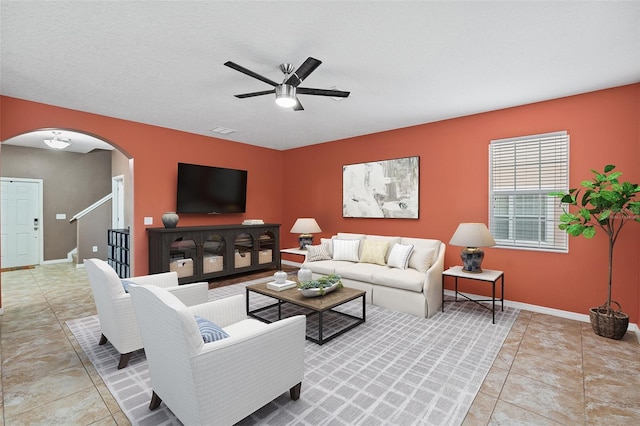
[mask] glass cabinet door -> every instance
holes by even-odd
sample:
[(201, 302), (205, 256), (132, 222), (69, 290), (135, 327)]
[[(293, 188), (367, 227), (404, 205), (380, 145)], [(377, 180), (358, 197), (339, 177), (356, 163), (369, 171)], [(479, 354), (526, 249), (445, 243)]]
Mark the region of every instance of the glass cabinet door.
[(226, 247), (226, 243), (223, 237), (218, 234), (209, 234), (205, 239), (203, 246), (202, 268), (203, 274), (206, 274), (224, 271)]
[(271, 263), (273, 259), (274, 250), (276, 249), (275, 245), (276, 239), (274, 233), (269, 231), (265, 231), (259, 235), (258, 242), (258, 263), (261, 264)]
[(187, 237), (178, 237), (170, 243), (169, 258), (169, 270), (177, 272), (179, 278), (193, 276), (194, 274), (194, 263), (197, 256), (196, 244), (193, 240)]
[(241, 268), (251, 266), (252, 262), (252, 254), (254, 243), (254, 239), (252, 235), (246, 232), (242, 232), (237, 235), (235, 242), (235, 251), (234, 256), (235, 268)]

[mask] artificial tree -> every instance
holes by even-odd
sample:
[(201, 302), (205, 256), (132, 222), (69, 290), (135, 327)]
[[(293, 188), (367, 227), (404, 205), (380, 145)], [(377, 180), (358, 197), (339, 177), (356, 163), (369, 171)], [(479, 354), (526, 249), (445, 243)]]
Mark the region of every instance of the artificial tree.
[[(632, 221), (640, 222), (640, 201), (634, 201), (640, 190), (640, 185), (627, 182), (619, 182), (622, 172), (614, 171), (615, 165), (606, 165), (602, 173), (592, 169), (594, 176), (592, 180), (582, 181), (581, 186), (585, 189), (581, 196), (582, 189), (572, 188), (567, 193), (555, 192), (550, 195), (560, 198), (564, 212), (560, 217), (559, 228), (572, 236), (582, 236), (589, 239), (594, 237), (597, 227), (603, 230), (608, 238), (608, 296), (605, 304), (590, 309), (590, 320), (595, 333), (602, 336), (615, 339), (622, 339), (628, 327), (628, 315), (623, 312), (619, 303), (612, 300), (612, 287), (613, 257), (614, 247), (621, 230), (627, 222)], [(568, 211), (570, 206), (578, 207), (578, 211)], [(617, 305), (618, 309), (613, 308), (612, 303)]]

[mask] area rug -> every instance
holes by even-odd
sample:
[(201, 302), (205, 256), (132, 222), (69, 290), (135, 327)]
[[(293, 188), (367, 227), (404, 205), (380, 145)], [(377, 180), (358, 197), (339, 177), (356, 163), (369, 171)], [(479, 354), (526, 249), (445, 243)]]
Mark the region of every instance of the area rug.
[[(305, 376), (302, 386), (301, 398), (297, 401), (291, 401), (287, 392), (237, 424), (243, 425), (440, 425), (460, 425), (498, 353), (519, 311), (510, 307), (496, 313), (496, 325), (491, 324), (491, 312), (473, 303), (446, 303), (445, 312), (426, 319), (367, 305), (367, 322), (321, 346), (307, 340), (305, 354)], [(148, 410), (151, 392), (144, 350), (137, 351), (125, 369), (117, 370), (119, 355), (110, 344), (99, 346), (100, 331), (97, 315), (66, 322), (122, 409), (133, 425), (182, 425), (164, 403), (155, 411)], [(246, 292), (244, 287), (254, 281), (209, 290), (209, 300)], [(359, 315), (362, 302), (356, 301), (343, 305), (345, 310)], [(260, 299), (251, 295), (252, 308), (270, 301), (266, 298)]]

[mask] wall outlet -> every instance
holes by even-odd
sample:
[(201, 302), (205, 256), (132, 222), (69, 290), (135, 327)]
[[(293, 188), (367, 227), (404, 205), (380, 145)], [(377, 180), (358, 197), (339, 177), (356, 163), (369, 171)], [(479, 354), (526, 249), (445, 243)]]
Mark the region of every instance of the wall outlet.
[(93, 245), (92, 250), (94, 253), (97, 252), (98, 252), (98, 246), (94, 246)]

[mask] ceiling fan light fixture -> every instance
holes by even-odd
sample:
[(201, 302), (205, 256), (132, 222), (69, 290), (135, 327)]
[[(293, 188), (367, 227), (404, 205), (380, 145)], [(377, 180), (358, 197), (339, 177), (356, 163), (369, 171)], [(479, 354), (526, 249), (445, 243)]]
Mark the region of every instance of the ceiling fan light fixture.
[(276, 104), (282, 107), (288, 108), (293, 106), (297, 103), (296, 96), (296, 90), (295, 86), (290, 85), (286, 84), (280, 84), (275, 87), (276, 100)]
[(44, 142), (46, 145), (54, 149), (60, 149), (58, 150), (64, 149), (70, 146), (71, 144), (70, 139), (64, 138), (61, 137), (61, 132), (57, 132), (53, 132), (54, 136), (53, 139), (45, 139)]

